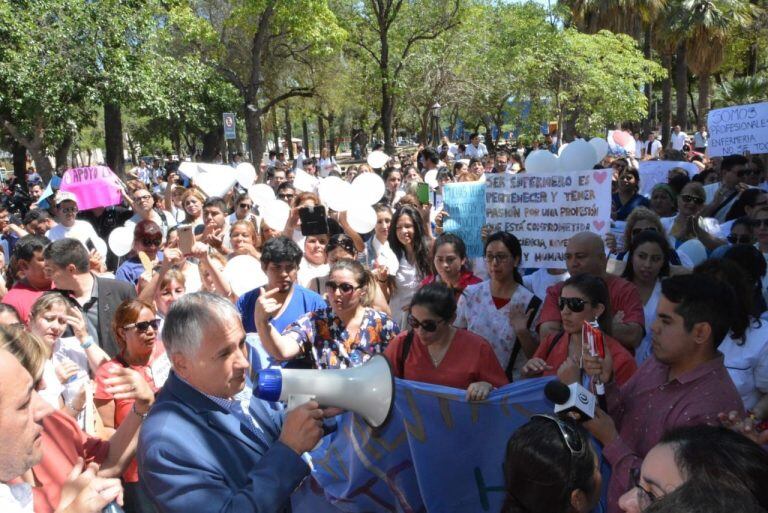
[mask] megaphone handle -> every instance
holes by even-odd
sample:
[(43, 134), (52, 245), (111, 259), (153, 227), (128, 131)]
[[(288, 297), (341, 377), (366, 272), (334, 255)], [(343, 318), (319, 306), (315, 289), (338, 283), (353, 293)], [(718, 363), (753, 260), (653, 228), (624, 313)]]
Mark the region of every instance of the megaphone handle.
[(313, 395), (305, 394), (293, 394), (288, 396), (287, 403), (287, 411), (290, 411), (301, 405), (306, 403), (317, 398)]

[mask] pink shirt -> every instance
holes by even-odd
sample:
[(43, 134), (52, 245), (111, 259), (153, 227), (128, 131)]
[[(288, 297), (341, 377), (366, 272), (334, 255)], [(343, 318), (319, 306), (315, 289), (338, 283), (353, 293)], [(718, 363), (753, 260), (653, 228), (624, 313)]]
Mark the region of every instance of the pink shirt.
[(604, 447), (603, 455), (613, 469), (608, 491), (608, 513), (619, 513), (618, 498), (629, 489), (629, 474), (631, 468), (640, 468), (643, 458), (660, 440), (665, 432), (675, 427), (703, 424), (719, 425), (718, 413), (735, 410), (742, 416), (744, 412), (741, 399), (723, 363), (722, 354), (673, 380), (668, 380), (669, 368), (651, 355), (621, 389), (614, 383), (606, 385), (606, 395), (609, 413), (615, 422), (619, 435), (614, 441)]

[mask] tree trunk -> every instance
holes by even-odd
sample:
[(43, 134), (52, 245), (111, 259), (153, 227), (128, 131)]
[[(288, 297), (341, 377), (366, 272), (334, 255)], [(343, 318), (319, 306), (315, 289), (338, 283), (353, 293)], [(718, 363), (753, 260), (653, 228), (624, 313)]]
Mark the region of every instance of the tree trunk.
[(484, 118), (485, 134), (485, 144), (489, 152), (495, 152), (495, 147), (492, 134), (492, 130), (493, 122), (491, 116), (487, 116)]
[(318, 152), (319, 154), (325, 147), (325, 129), (323, 119), (321, 115), (318, 115), (318, 141), (319, 145)]
[(125, 166), (123, 151), (123, 142), (121, 108), (119, 104), (107, 100), (104, 105), (104, 125), (105, 131), (106, 165), (115, 172), (119, 176), (124, 176)]
[(676, 124), (680, 125), (683, 131), (688, 130), (687, 99), (688, 80), (687, 57), (687, 51), (685, 42), (681, 42), (677, 49), (675, 64), (675, 84), (676, 106)]
[(248, 136), (250, 157), (253, 165), (258, 170), (262, 160), (266, 145), (264, 134), (262, 128), (262, 113), (248, 108), (247, 105), (252, 104), (251, 98), (246, 98), (245, 118), (246, 130)]
[[(644, 92), (646, 97), (648, 109), (648, 116), (642, 121), (643, 131), (647, 133), (653, 129), (653, 119), (654, 115), (653, 110), (653, 83), (649, 81), (644, 85)], [(647, 60), (651, 60), (652, 40), (652, 32), (653, 28), (651, 24), (649, 24), (645, 31), (643, 47), (643, 52), (644, 56)]]
[(65, 168), (69, 165), (67, 159), (71, 147), (73, 142), (73, 136), (71, 132), (68, 132), (61, 144), (54, 152), (54, 156), (57, 170), (63, 167)]
[(698, 77), (699, 81), (698, 88), (699, 92), (698, 105), (698, 114), (699, 120), (706, 122), (708, 112), (710, 108), (710, 75), (707, 73), (703, 73)]
[(25, 184), (26, 182), (26, 161), (27, 149), (19, 142), (14, 140), (13, 142), (12, 151), (13, 171), (18, 183)]
[(200, 158), (202, 162), (213, 162), (219, 150), (219, 137), (218, 128), (215, 128), (204, 134), (202, 139), (203, 145), (202, 152)]
[(665, 149), (669, 147), (671, 134), (671, 105), (672, 77), (672, 55), (662, 55), (662, 64), (668, 73), (666, 78), (662, 81), (662, 94), (661, 123), (662, 127), (661, 134), (662, 145)]
[(309, 147), (308, 126), (307, 121), (305, 116), (302, 116), (302, 136), (304, 151), (304, 158), (310, 158)]
[(328, 118), (328, 125), (329, 139), (328, 141), (330, 154), (333, 158), (336, 156), (336, 148), (334, 132), (334, 126), (335, 116), (333, 112), (330, 112)]
[(287, 145), (288, 155), (288, 159), (292, 162), (294, 159), (294, 153), (292, 139), (292, 129), (291, 125), (289, 107), (286, 105), (284, 108), (285, 135), (285, 144)]

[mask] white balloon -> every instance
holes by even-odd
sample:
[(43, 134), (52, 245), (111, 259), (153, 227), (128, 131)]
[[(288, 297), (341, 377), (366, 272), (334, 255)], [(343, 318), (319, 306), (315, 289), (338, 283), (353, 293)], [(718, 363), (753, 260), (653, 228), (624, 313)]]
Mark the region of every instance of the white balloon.
[(385, 185), (383, 179), (375, 173), (361, 173), (352, 181), (352, 195), (355, 199), (355, 201), (363, 204), (372, 205), (378, 202), (384, 196), (385, 190)]
[(569, 144), (570, 143), (565, 143), (561, 145), (560, 145), (558, 149), (558, 156), (562, 155), (562, 154), (565, 149)]
[(236, 295), (241, 296), (250, 291), (263, 286), (267, 284), (267, 278), (261, 268), (260, 262), (255, 258), (249, 255), (238, 255), (229, 260), (226, 265), (223, 272), (224, 276), (229, 283), (233, 291)]
[(525, 160), (525, 168), (527, 172), (538, 173), (543, 173), (555, 171), (558, 169), (558, 157), (548, 150), (536, 150), (531, 152)]
[(435, 189), (439, 186), (437, 179), (437, 169), (432, 169), (427, 172), (424, 177), (424, 181), (429, 185), (431, 189)]
[(178, 169), (179, 173), (185, 176), (190, 179), (194, 179), (199, 172), (197, 163), (186, 161), (181, 162)]
[(608, 141), (602, 138), (596, 137), (590, 140), (589, 144), (593, 146), (597, 155), (598, 162), (604, 158), (607, 154), (609, 150), (609, 146)]
[(377, 221), (377, 215), (372, 206), (365, 204), (358, 203), (352, 205), (347, 211), (347, 221), (352, 229), (361, 234), (369, 233), (375, 228)]
[(382, 151), (374, 151), (369, 153), (367, 157), (367, 162), (372, 168), (377, 169), (381, 169), (386, 165), (390, 158), (387, 154)]
[(276, 197), (273, 188), (266, 184), (253, 184), (248, 190), (248, 194), (254, 203), (260, 207), (269, 202), (275, 200)]
[(318, 193), (322, 202), (332, 209), (338, 212), (346, 211), (350, 206), (354, 197), (351, 185), (337, 177), (327, 177), (320, 181), (318, 188)]
[(121, 257), (129, 253), (132, 248), (133, 242), (133, 226), (129, 226), (127, 227), (119, 227), (114, 229), (110, 234), (108, 238), (108, 244), (113, 253), (119, 257)]
[(300, 169), (297, 169), (295, 175), (294, 179), (293, 184), (296, 190), (303, 192), (314, 192), (318, 185), (318, 179), (315, 177)]
[(225, 196), (237, 181), (237, 173), (235, 169), (226, 165), (202, 163), (204, 164), (198, 164), (199, 172), (193, 182), (209, 196), (216, 196), (221, 197)]
[(582, 171), (592, 169), (598, 161), (596, 152), (592, 145), (586, 141), (582, 140), (575, 140), (567, 146), (560, 156), (558, 160), (560, 170), (568, 172), (573, 171)]
[(701, 263), (707, 259), (707, 251), (704, 245), (697, 239), (690, 239), (682, 244), (677, 248), (677, 252), (686, 254), (690, 259), (694, 266)]
[(252, 164), (247, 162), (241, 162), (236, 168), (236, 180), (243, 188), (247, 189), (251, 187), (254, 183), (256, 176), (256, 170)]
[(260, 211), (263, 220), (271, 229), (278, 231), (283, 231), (290, 215), (290, 208), (288, 204), (281, 200), (275, 199), (264, 204)]

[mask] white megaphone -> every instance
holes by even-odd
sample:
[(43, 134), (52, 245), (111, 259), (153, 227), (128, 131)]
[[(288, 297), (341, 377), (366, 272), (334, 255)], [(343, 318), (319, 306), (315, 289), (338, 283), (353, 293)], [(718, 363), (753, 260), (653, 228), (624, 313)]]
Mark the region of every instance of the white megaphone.
[(326, 407), (330, 406), (352, 411), (362, 416), (369, 426), (375, 429), (383, 425), (389, 418), (394, 402), (394, 379), (389, 362), (383, 355), (375, 355), (363, 365), (355, 368), (334, 370), (280, 369), (266, 369), (259, 371), (257, 385), (253, 393), (261, 399), (272, 402), (280, 400), (287, 402), (289, 412), (293, 408), (314, 399), (322, 406)]

